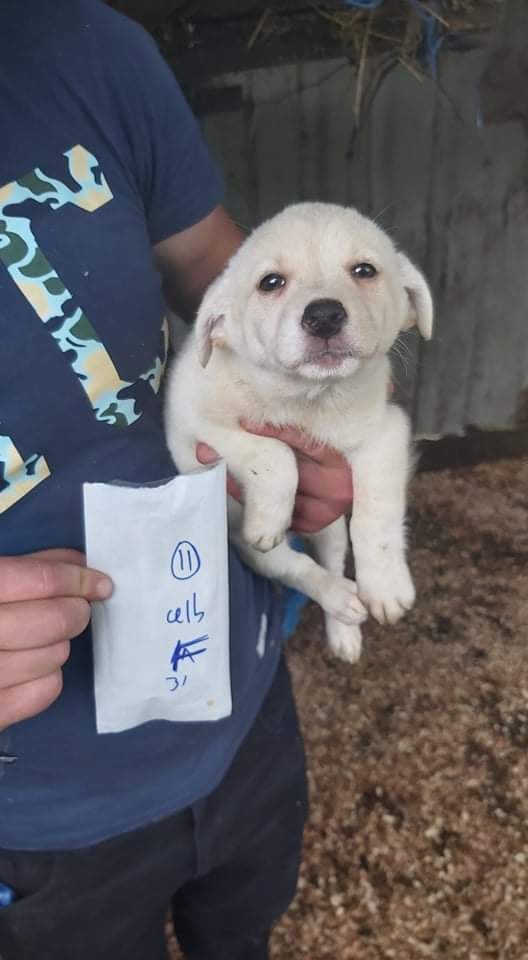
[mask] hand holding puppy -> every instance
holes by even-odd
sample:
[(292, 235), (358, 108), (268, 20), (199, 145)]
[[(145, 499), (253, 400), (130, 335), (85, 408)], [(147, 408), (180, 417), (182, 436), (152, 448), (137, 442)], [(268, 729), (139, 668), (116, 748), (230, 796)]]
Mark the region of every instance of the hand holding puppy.
[[(316, 533), (350, 511), (353, 497), (352, 476), (350, 466), (342, 455), (328, 446), (317, 444), (302, 431), (292, 425), (279, 428), (272, 425), (261, 425), (243, 420), (242, 425), (248, 432), (261, 436), (274, 438), (287, 444), (296, 454), (299, 480), (292, 522), (292, 530), (297, 533)], [(197, 459), (204, 464), (214, 463), (219, 457), (218, 453), (205, 444), (200, 443), (197, 448)], [(242, 501), (242, 491), (235, 479), (228, 476), (228, 493), (238, 501)]]

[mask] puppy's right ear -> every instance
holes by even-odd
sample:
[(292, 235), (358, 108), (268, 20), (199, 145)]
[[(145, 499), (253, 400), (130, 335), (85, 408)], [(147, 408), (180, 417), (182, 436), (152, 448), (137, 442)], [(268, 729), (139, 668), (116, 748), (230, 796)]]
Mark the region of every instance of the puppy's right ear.
[(220, 275), (207, 290), (201, 303), (197, 314), (195, 326), (195, 338), (198, 355), (201, 366), (205, 368), (209, 362), (214, 345), (221, 346), (224, 342), (223, 329), (227, 314), (227, 301), (224, 295), (225, 287), (224, 275)]

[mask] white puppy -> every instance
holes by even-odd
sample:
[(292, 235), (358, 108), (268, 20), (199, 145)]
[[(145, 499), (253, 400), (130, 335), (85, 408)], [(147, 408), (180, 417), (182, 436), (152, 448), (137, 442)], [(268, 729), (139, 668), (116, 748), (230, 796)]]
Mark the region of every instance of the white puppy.
[[(217, 450), (244, 491), (244, 507), (229, 499), (230, 534), (248, 563), (259, 572), (300, 590), (324, 607), (329, 648), (347, 661), (357, 661), (361, 648), (360, 624), (368, 609), (378, 621), (394, 623), (413, 605), (415, 592), (405, 557), (405, 502), (410, 460), (409, 424), (403, 412), (389, 401), (390, 366), (387, 354), (400, 331), (416, 325), (426, 339), (432, 333), (432, 300), (423, 276), (375, 223), (349, 208), (319, 203), (305, 203), (288, 207), (253, 232), (205, 294), (193, 330), (170, 372), (167, 392), (166, 421), (168, 446), (181, 473), (197, 468), (196, 445), (201, 440)], [(296, 425), (317, 441), (332, 446), (346, 457), (353, 472), (354, 500), (350, 529), (357, 584), (343, 576), (348, 540), (344, 517), (310, 538), (317, 561), (292, 549), (284, 537), (290, 526), (297, 484), (296, 458), (290, 447), (277, 440), (254, 436), (240, 427), (241, 418), (278, 425)]]

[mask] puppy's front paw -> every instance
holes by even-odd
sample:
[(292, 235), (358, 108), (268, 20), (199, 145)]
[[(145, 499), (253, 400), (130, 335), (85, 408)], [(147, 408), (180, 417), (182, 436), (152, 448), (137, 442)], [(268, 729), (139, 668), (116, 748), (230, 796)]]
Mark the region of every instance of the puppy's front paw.
[(289, 524), (289, 519), (282, 519), (282, 525), (277, 524), (277, 517), (261, 511), (254, 510), (245, 514), (242, 532), (243, 537), (247, 544), (260, 552), (268, 552), (278, 545), (285, 537)]
[(404, 560), (397, 558), (388, 563), (370, 566), (365, 570), (358, 571), (357, 579), (359, 596), (368, 608), (373, 617), (381, 624), (394, 624), (413, 606), (415, 599), (415, 590), (408, 567)]
[(329, 574), (321, 596), (320, 603), (327, 614), (344, 624), (351, 625), (358, 625), (366, 619), (367, 611), (358, 596), (356, 583), (352, 580), (342, 577)]
[(354, 663), (358, 661), (361, 653), (362, 641), (360, 629), (358, 626), (348, 625), (341, 622), (332, 617), (326, 616), (326, 630), (328, 645), (331, 652), (337, 657), (342, 660), (350, 663)]

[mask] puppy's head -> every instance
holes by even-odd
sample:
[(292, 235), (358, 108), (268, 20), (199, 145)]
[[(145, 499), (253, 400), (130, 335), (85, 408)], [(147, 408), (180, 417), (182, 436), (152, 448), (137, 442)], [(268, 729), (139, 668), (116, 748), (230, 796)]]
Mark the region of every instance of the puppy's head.
[(389, 238), (375, 223), (352, 209), (317, 202), (290, 206), (255, 230), (238, 250), (222, 274), (207, 291), (198, 313), (196, 332), (201, 362), (205, 366), (215, 345), (225, 347), (261, 367), (313, 381), (351, 376), (365, 361), (375, 355), (387, 353), (400, 331), (416, 325), (426, 339), (432, 334), (432, 299), (424, 277), (403, 254), (397, 251)]

